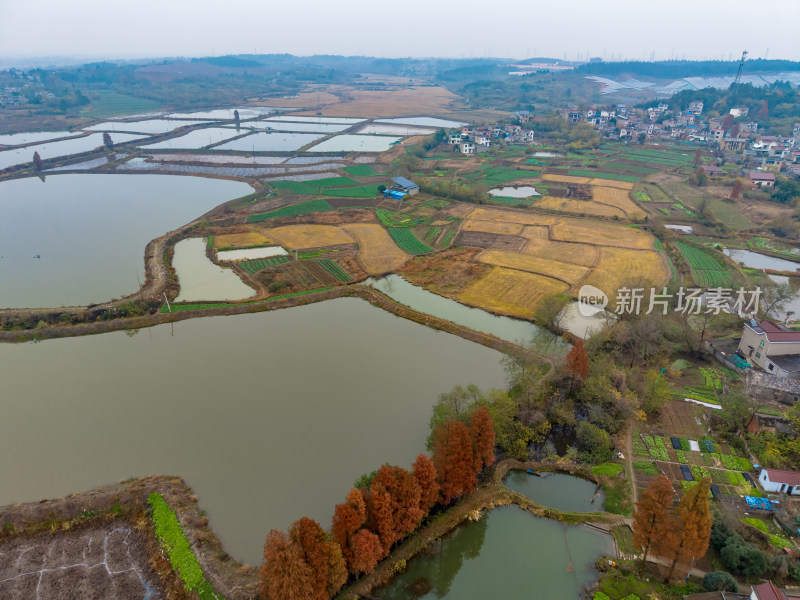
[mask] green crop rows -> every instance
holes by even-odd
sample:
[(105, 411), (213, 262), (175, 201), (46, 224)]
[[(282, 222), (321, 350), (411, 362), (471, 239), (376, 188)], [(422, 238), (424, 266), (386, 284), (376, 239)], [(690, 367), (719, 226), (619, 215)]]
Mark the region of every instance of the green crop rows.
[(247, 218), (247, 222), (257, 222), (279, 217), (300, 215), (310, 213), (334, 210), (332, 206), (324, 199), (317, 199), (289, 206), (266, 213), (251, 215)]
[(289, 261), (291, 257), (284, 255), (282, 256), (278, 256), (261, 259), (249, 260), (239, 262), (238, 265), (247, 273), (252, 274), (270, 267), (276, 266)]
[(729, 272), (712, 256), (705, 251), (677, 240), (675, 243), (689, 264), (691, 268), (695, 282), (699, 285), (707, 287), (715, 287), (730, 288), (733, 284), (732, 278)]
[(651, 447), (649, 450), (651, 457), (656, 460), (665, 461), (669, 460), (668, 454), (665, 448), (659, 447)]
[(682, 450), (676, 450), (677, 458), (678, 458), (678, 462), (682, 464), (688, 464), (688, 460), (687, 459), (684, 451)]
[(622, 181), (636, 183), (642, 178), (631, 175), (623, 175), (610, 173), (590, 171), (578, 169), (569, 169), (568, 174), (572, 176), (578, 176)]
[(388, 232), (400, 248), (410, 254), (416, 255), (431, 252), (433, 249), (420, 241), (414, 235), (412, 231), (406, 228), (388, 228)]
[(365, 164), (361, 165), (356, 165), (343, 168), (342, 170), (346, 172), (355, 177), (367, 177), (375, 175), (371, 166), (372, 165)]
[(187, 591), (195, 591), (202, 600), (224, 600), (221, 595), (215, 593), (211, 584), (207, 581), (175, 514), (160, 494), (153, 493), (148, 496), (148, 501), (152, 508), (152, 517), (155, 527), (155, 532), (174, 569), (178, 571)]
[(601, 164), (601, 167), (607, 169), (624, 171), (637, 174), (647, 175), (657, 173), (660, 171), (655, 169), (627, 163), (609, 161)]
[(309, 183), (297, 181), (274, 181), (269, 184), (276, 189), (287, 189), (293, 193), (298, 194), (310, 194), (308, 195), (320, 194), (322, 191), (319, 186), (309, 184)]
[(352, 280), (352, 277), (341, 267), (331, 259), (320, 259), (316, 261), (319, 265), (340, 282), (348, 282)]
[(427, 217), (423, 217), (411, 218), (406, 214), (399, 212), (394, 212), (384, 209), (376, 209), (375, 212), (376, 216), (383, 226), (388, 228), (395, 227), (408, 227), (425, 223), (429, 223), (431, 219)]
[(337, 187), (358, 185), (358, 181), (348, 177), (331, 177), (321, 179), (311, 180), (307, 182), (321, 188)]
[(337, 197), (358, 198), (373, 198), (378, 195), (378, 185), (363, 185), (361, 186), (339, 188), (325, 188), (323, 192), (325, 195)]
[(445, 248), (449, 246), (456, 232), (453, 228), (446, 231), (443, 237), (441, 247)]
[(434, 242), (441, 232), (441, 227), (431, 225), (428, 229), (424, 237), (424, 241), (430, 243)]
[(639, 190), (634, 193), (635, 198), (639, 201), (648, 202), (652, 201), (651, 197), (645, 192), (640, 190)]
[(643, 462), (634, 462), (634, 469), (638, 472), (645, 474), (654, 475), (658, 475), (659, 472), (658, 469), (654, 463), (647, 461), (648, 462), (641, 461)]

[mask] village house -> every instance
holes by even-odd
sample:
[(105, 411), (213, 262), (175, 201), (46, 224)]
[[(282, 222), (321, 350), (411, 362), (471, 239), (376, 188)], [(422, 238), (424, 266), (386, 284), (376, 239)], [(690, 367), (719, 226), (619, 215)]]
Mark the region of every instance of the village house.
[(526, 123), (530, 121), (531, 115), (529, 111), (518, 111), (516, 112), (515, 113), (516, 117), (520, 124), (521, 123)]
[(475, 150), (476, 148), (475, 144), (468, 142), (462, 142), (460, 145), (460, 152), (463, 154), (475, 154)]
[(775, 184), (775, 176), (774, 172), (748, 171), (748, 179), (754, 187), (759, 187), (772, 188)]
[(718, 166), (713, 166), (709, 165), (707, 166), (703, 166), (703, 171), (710, 177), (718, 177), (723, 175), (723, 171), (722, 167)]
[(800, 332), (794, 331), (766, 320), (756, 324), (754, 320), (745, 322), (742, 336), (737, 350), (750, 362), (767, 372), (783, 378), (800, 379)]
[(788, 495), (800, 495), (800, 473), (792, 471), (763, 468), (758, 478), (761, 485), (766, 492), (785, 493)]
[(703, 113), (704, 103), (701, 101), (692, 101), (689, 105), (687, 111), (688, 112), (694, 115), (699, 116)]
[(733, 137), (729, 138), (723, 138), (720, 144), (725, 151), (730, 152), (738, 152), (742, 151), (746, 149), (748, 145), (748, 140), (744, 138), (736, 138)]

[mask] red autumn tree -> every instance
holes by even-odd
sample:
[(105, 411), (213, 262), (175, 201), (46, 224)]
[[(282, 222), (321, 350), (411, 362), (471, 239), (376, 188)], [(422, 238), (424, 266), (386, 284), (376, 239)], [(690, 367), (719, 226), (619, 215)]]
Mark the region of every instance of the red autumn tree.
[(450, 420), (438, 425), (433, 434), (433, 461), (438, 477), (441, 494), (445, 503), (449, 503), (454, 499), (472, 491), (477, 484), (475, 468), (475, 460), (469, 428), (465, 424), (455, 420)]
[(259, 572), (261, 597), (272, 600), (306, 600), (314, 596), (314, 574), (312, 569), (304, 559), (302, 549), (283, 532), (276, 530), (272, 530), (267, 534), (264, 550), (264, 562)]
[(692, 559), (699, 559), (706, 555), (709, 543), (712, 521), (708, 499), (711, 479), (704, 478), (687, 490), (675, 510), (675, 515), (673, 519), (673, 527), (669, 529), (665, 541), (665, 548), (660, 554), (671, 560), (669, 571), (665, 579), (665, 583), (669, 582), (678, 564), (686, 564)]
[(732, 200), (736, 200), (740, 198), (743, 188), (743, 183), (741, 179), (736, 179), (734, 183), (732, 188), (730, 197)]
[(314, 578), (313, 593), (309, 598), (316, 600), (325, 600), (339, 590), (347, 579), (347, 573), (340, 546), (333, 540), (329, 541), (325, 532), (317, 522), (307, 517), (303, 517), (293, 523), (289, 530), (289, 538), (301, 549), (303, 558), (311, 569)]
[(391, 543), (381, 535), (381, 542), (387, 550), (394, 542), (410, 533), (416, 529), (424, 515), (420, 505), (421, 492), (418, 484), (410, 472), (400, 467), (383, 465), (378, 471), (370, 487), (370, 496), (374, 490), (387, 493), (389, 497), (393, 526), (393, 530)]
[(574, 343), (573, 347), (567, 355), (566, 360), (566, 370), (572, 373), (581, 379), (585, 379), (589, 374), (589, 367), (588, 360), (585, 349), (584, 341), (580, 338)]
[(674, 495), (674, 491), (668, 478), (662, 475), (650, 482), (637, 503), (632, 525), (634, 542), (643, 552), (640, 574), (643, 570), (650, 550), (660, 540), (664, 538), (671, 525), (671, 511)]
[(424, 454), (419, 454), (412, 466), (413, 470), (412, 473), (420, 489), (420, 507), (425, 516), (436, 503), (439, 496), (439, 487), (436, 478), (437, 477), (436, 470), (430, 458)]
[(351, 544), (351, 551), (354, 558), (349, 568), (350, 572), (355, 574), (364, 573), (371, 573), (379, 561), (383, 556), (383, 552), (378, 536), (367, 529), (361, 529), (352, 537)]
[(346, 502), (336, 506), (332, 526), (332, 535), (341, 548), (342, 553), (348, 566), (352, 564), (354, 558), (351, 548), (352, 538), (362, 525), (366, 522), (367, 516), (366, 506), (361, 492), (354, 487), (348, 494)]
[(369, 530), (379, 536), (380, 544), (387, 555), (391, 546), (399, 538), (399, 534), (396, 532), (394, 522), (391, 497), (387, 490), (381, 485), (372, 485), (368, 497), (368, 524)]
[(476, 472), (480, 472), (484, 467), (489, 466), (494, 463), (495, 459), (494, 455), (495, 435), (494, 424), (487, 408), (483, 406), (476, 409), (472, 414), (470, 418), (470, 432), (472, 439), (475, 457), (475, 468)]

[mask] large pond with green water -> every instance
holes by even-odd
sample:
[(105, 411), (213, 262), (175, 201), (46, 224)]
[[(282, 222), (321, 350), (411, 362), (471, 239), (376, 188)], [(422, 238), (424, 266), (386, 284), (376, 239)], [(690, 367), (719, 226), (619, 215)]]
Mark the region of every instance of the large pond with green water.
[(98, 303), (135, 292), (144, 280), (144, 250), (149, 241), (189, 222), (225, 201), (251, 193), (253, 189), (245, 183), (183, 176), (99, 174), (70, 174), (12, 180), (0, 183), (0, 307), (52, 307)]
[(613, 551), (610, 538), (585, 526), (567, 526), (557, 521), (534, 517), (518, 508), (511, 506), (494, 509), (478, 521), (461, 526), (424, 553), (409, 561), (408, 568), (388, 585), (374, 591), (373, 595), (384, 600), (439, 600), (536, 599), (577, 600), (584, 597), (583, 591), (598, 578), (595, 563), (598, 558)]
[(265, 536), (270, 528), (284, 528), (305, 514), (329, 527), (334, 506), (343, 500), (356, 477), (387, 462), (407, 466), (424, 450), (432, 406), (438, 394), (457, 384), (499, 388), (505, 383), (499, 352), (397, 317), (359, 299), (345, 298), (278, 311), (196, 319), (140, 330), (16, 345), (0, 344), (0, 505), (55, 497), (136, 476), (167, 474), (181, 475), (193, 487), (228, 552), (240, 559), (259, 565)]
[(597, 484), (581, 478), (562, 473), (550, 473), (546, 472), (536, 475), (521, 470), (511, 470), (504, 479), (504, 484), (510, 489), (519, 493), (544, 506), (567, 512), (591, 512), (603, 510), (604, 494), (597, 489)]

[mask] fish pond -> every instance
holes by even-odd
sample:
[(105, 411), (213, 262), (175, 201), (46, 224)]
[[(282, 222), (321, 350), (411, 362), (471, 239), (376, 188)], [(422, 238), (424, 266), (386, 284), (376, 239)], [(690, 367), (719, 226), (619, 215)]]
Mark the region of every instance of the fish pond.
[(519, 493), (544, 506), (565, 512), (594, 512), (603, 510), (604, 495), (601, 490), (596, 492), (597, 484), (581, 478), (562, 473), (552, 473), (546, 472), (535, 475), (522, 470), (511, 470), (504, 479), (504, 484), (510, 489)]
[(0, 184), (0, 307), (8, 308), (69, 306), (101, 302), (135, 292), (144, 278), (144, 252), (148, 241), (189, 222), (221, 203), (253, 192), (249, 185), (240, 182), (180, 176), (104, 174), (65, 174), (59, 175), (11, 180)]
[(785, 271), (796, 272), (800, 267), (800, 262), (796, 262), (741, 249), (730, 249), (726, 248), (723, 251), (725, 255), (737, 262), (743, 263), (747, 267), (758, 269), (767, 269), (779, 271)]
[(304, 514), (329, 527), (335, 504), (342, 502), (356, 478), (386, 462), (408, 466), (425, 447), (431, 408), (440, 392), (471, 383), (487, 389), (505, 384), (500, 352), (392, 315), (357, 298), (343, 298), (284, 310), (186, 320), (145, 329), (24, 344), (0, 344), (3, 392), (0, 396), (0, 455), (14, 460), (0, 460), (0, 505), (59, 496), (132, 477), (157, 473), (181, 475), (194, 490), (227, 551), (240, 560), (260, 565), (265, 535), (272, 528), (284, 528)]
[(174, 130), (178, 128), (205, 123), (205, 121), (200, 121), (182, 120), (182, 121), (163, 119), (153, 119), (132, 122), (110, 121), (97, 124), (84, 128), (88, 131), (127, 132), (149, 134), (163, 134)]
[(390, 149), (393, 143), (397, 142), (402, 138), (396, 137), (369, 135), (344, 134), (332, 137), (308, 149), (312, 152), (382, 152)]
[(57, 131), (49, 131), (47, 132), (26, 132), (11, 134), (4, 134), (0, 135), (0, 145), (9, 146), (14, 146), (26, 144), (31, 144), (60, 138), (73, 137), (81, 134), (81, 132)]
[(530, 322), (492, 314), (477, 308), (470, 307), (412, 284), (396, 274), (392, 274), (376, 280), (368, 280), (368, 284), (400, 303), (417, 311), (441, 318), (471, 329), (494, 335), (499, 338), (514, 343), (531, 343), (534, 349), (550, 355), (563, 356), (569, 351), (570, 346), (560, 338)]
[(225, 141), (225, 140), (248, 133), (248, 130), (239, 130), (232, 128), (212, 128), (197, 129), (178, 137), (147, 145), (141, 147), (147, 149), (198, 149)]
[[(17, 149), (0, 152), (0, 169), (33, 161), (33, 154), (37, 151), (43, 160), (91, 151), (103, 146), (103, 133), (94, 133), (83, 137), (70, 138), (65, 140), (42, 143)], [(113, 144), (123, 143), (143, 138), (147, 136), (122, 133), (115, 133), (111, 135)]]
[(540, 194), (533, 186), (524, 186), (514, 187), (508, 186), (506, 187), (490, 189), (488, 193), (493, 196), (511, 198), (526, 198), (534, 196), (539, 196)]
[(462, 525), (409, 561), (407, 569), (393, 579), (388, 585), (373, 591), (373, 595), (384, 600), (470, 600), (535, 598), (540, 599), (577, 600), (584, 598), (584, 590), (599, 578), (594, 564), (600, 557), (614, 552), (610, 538), (585, 526), (567, 526), (558, 521), (535, 517), (517, 507), (510, 506), (494, 509), (479, 520)]
[(220, 267), (212, 262), (205, 254), (206, 242), (204, 238), (192, 238), (182, 240), (175, 245), (172, 265), (176, 271), (181, 290), (175, 301), (181, 302), (229, 300), (238, 300), (247, 298), (255, 295), (255, 291), (241, 281), (239, 277), (232, 269)]
[(408, 125), (413, 125), (425, 127), (440, 128), (452, 128), (465, 126), (468, 123), (432, 117), (399, 117), (401, 118), (379, 119), (375, 121), (379, 123), (392, 123)]
[(271, 133), (262, 132), (249, 135), (214, 147), (214, 150), (221, 150), (248, 151), (256, 152), (263, 151), (294, 151), (323, 137), (325, 134), (311, 133), (287, 133), (277, 132)]

